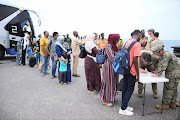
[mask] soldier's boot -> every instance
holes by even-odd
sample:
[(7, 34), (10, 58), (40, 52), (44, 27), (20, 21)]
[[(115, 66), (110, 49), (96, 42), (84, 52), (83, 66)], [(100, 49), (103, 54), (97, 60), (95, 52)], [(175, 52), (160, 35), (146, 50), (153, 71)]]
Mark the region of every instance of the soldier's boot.
[[(169, 104), (163, 104), (163, 108), (164, 110), (168, 110), (169, 108)], [(156, 105), (157, 110), (158, 109), (162, 109), (162, 105)]]
[(177, 102), (176, 105), (178, 107), (180, 107), (180, 102)]
[(138, 92), (138, 97), (142, 98), (143, 97), (142, 92)]
[(176, 103), (173, 103), (169, 104), (169, 107), (175, 109), (176, 109)]
[(153, 95), (154, 99), (157, 99), (158, 97), (157, 92), (154, 92)]

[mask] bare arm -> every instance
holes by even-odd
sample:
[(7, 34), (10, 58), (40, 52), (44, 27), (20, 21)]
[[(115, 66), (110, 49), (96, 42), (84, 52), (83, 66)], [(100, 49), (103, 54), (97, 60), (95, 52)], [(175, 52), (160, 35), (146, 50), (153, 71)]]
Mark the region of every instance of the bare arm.
[(52, 54), (50, 53), (49, 48), (50, 45), (48, 44), (46, 48), (47, 53), (48, 53), (51, 58), (54, 58)]
[(45, 52), (42, 44), (41, 46), (40, 46), (44, 56), (45, 58), (45, 55), (46, 57)]
[(139, 67), (138, 60), (138, 56), (135, 56), (134, 59), (134, 63), (137, 74), (136, 82), (137, 81), (139, 81)]

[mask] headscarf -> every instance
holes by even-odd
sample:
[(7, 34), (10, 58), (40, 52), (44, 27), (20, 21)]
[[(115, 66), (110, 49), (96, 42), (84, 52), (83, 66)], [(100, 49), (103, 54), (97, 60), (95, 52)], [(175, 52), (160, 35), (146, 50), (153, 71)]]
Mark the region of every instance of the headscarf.
[(62, 43), (60, 42), (65, 38), (63, 36), (59, 36), (57, 39), (56, 45), (59, 45), (63, 50), (63, 51), (67, 52), (68, 51), (64, 48)]
[(121, 37), (117, 34), (110, 34), (108, 38), (108, 43), (111, 45), (113, 50), (117, 52), (118, 50), (117, 46), (116, 45), (117, 42), (120, 38)]
[(94, 40), (95, 34), (89, 34), (91, 35), (87, 35), (86, 38), (85, 48), (87, 52), (88, 51), (90, 53), (92, 53), (92, 49), (97, 46), (96, 45), (94, 42)]
[(30, 34), (25, 34), (24, 38), (22, 39), (24, 39), (23, 50), (24, 50), (27, 48), (25, 47), (29, 45), (29, 39), (27, 38), (29, 35)]

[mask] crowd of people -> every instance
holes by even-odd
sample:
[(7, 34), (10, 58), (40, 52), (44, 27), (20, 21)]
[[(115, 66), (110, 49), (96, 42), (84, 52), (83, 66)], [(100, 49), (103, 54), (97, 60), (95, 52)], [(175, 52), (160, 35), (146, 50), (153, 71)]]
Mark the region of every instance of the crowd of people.
[[(106, 40), (104, 36), (104, 33), (100, 34), (94, 33), (83, 37), (79, 37), (78, 31), (73, 32), (74, 37), (71, 41), (68, 34), (67, 36), (59, 35), (57, 31), (53, 33), (53, 38), (49, 40), (49, 32), (44, 30), (44, 36), (39, 35), (39, 39), (33, 47), (31, 47), (32, 51), (27, 49), (29, 49), (29, 36), (27, 33), (24, 38), (17, 43), (17, 58), (16, 63), (20, 65), (25, 65), (26, 56), (27, 58), (26, 52), (29, 55), (36, 52), (36, 66), (40, 66), (40, 72), (42, 77), (46, 75), (49, 64), (49, 60), (51, 57), (52, 65), (52, 75), (51, 79), (58, 77), (59, 85), (66, 84), (71, 81), (71, 62), (72, 64), (72, 77), (80, 77), (79, 73), (78, 75), (79, 56), (82, 46), (83, 46), (87, 54), (84, 61), (86, 81), (87, 81), (87, 94), (96, 93), (100, 92), (100, 98), (103, 102), (102, 103), (103, 105), (111, 107), (116, 100), (117, 89), (119, 80), (119, 74), (115, 73), (112, 66), (112, 62), (113, 58), (118, 51), (125, 48), (127, 49), (131, 44), (132, 42), (137, 41), (129, 51), (129, 62), (131, 66), (130, 74), (126, 75), (123, 75), (122, 88), (122, 102), (121, 106), (119, 110), (119, 114), (124, 115), (133, 115), (133, 108), (128, 105), (130, 99), (134, 91), (135, 83), (138, 82), (138, 96), (142, 99), (143, 84), (139, 82), (140, 76), (140, 72), (146, 73), (151, 72), (155, 74), (151, 77), (160, 77), (165, 70), (165, 77), (169, 79), (169, 82), (165, 83), (165, 89), (164, 93), (163, 106), (160, 105), (156, 105), (157, 110), (163, 108), (163, 109), (176, 108), (176, 106), (180, 106), (176, 101), (178, 93), (177, 89), (180, 78), (180, 64), (176, 56), (169, 52), (164, 50), (164, 42), (159, 39), (159, 33), (152, 29), (148, 29), (149, 39), (145, 34), (145, 29), (140, 30), (135, 30), (131, 33), (131, 37), (123, 46), (123, 40), (121, 39), (119, 34), (110, 34)], [(104, 55), (106, 58), (104, 64), (97, 64), (96, 57), (100, 50), (104, 49)], [(158, 98), (158, 90), (157, 83), (152, 83), (153, 98)], [(58, 76), (56, 76), (56, 71), (58, 71)], [(102, 68), (102, 77), (101, 73), (100, 68)]]

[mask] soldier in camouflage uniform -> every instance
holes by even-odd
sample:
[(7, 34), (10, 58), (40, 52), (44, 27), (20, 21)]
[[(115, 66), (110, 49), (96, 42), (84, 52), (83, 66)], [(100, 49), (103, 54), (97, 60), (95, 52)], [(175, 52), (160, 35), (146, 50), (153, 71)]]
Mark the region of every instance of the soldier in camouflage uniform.
[(16, 64), (21, 65), (22, 63), (22, 49), (23, 43), (23, 39), (22, 39), (18, 41), (17, 46), (17, 51), (16, 60)]
[[(164, 49), (162, 45), (157, 45), (153, 47), (152, 48), (153, 54), (155, 54), (160, 57), (158, 64), (158, 67), (154, 73), (157, 74), (152, 76), (155, 77), (161, 76), (164, 71), (165, 71), (165, 77), (169, 79), (169, 82), (166, 82), (165, 85), (164, 97), (163, 102), (163, 109), (168, 109), (170, 108), (168, 107), (176, 109), (176, 101), (178, 93), (177, 89), (180, 78), (180, 64), (178, 60), (177, 61), (177, 57), (168, 51), (164, 51)], [(156, 105), (156, 108), (161, 109), (162, 107), (161, 105)]]
[(162, 45), (164, 48), (164, 42), (159, 39), (158, 36), (159, 38), (159, 33), (157, 32), (156, 31), (153, 35), (154, 39), (155, 40), (151, 42), (151, 47), (155, 46), (156, 45)]
[[(152, 58), (151, 54), (147, 52), (143, 52), (140, 58), (140, 68), (145, 70), (146, 69), (149, 71), (147, 72), (151, 72), (155, 70), (156, 70), (157, 66), (154, 65), (157, 63), (158, 59), (154, 58)], [(153, 95), (154, 98), (158, 98), (157, 91), (157, 83), (152, 83), (152, 87)], [(141, 98), (142, 97), (143, 85), (142, 83), (138, 82), (138, 96)]]

